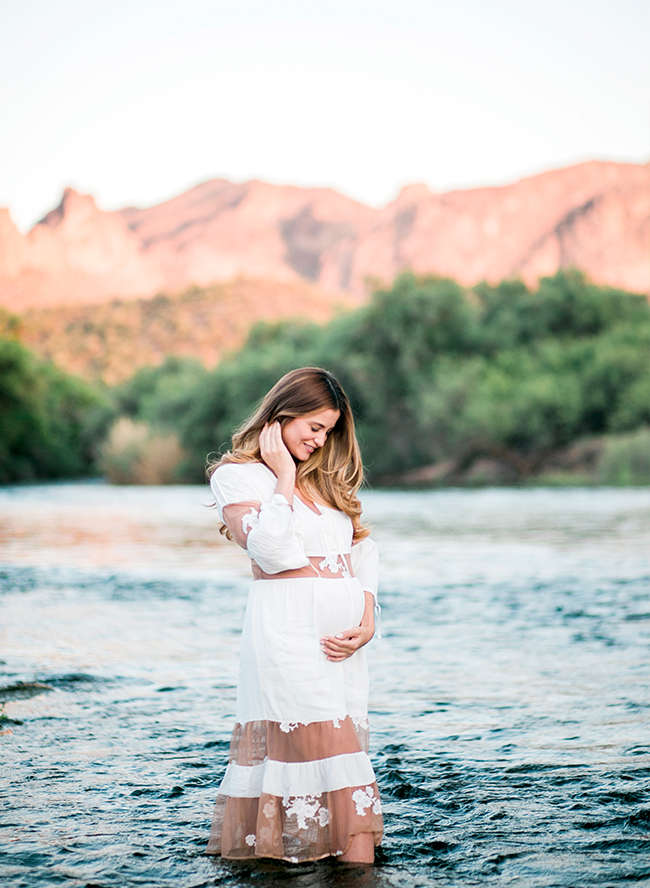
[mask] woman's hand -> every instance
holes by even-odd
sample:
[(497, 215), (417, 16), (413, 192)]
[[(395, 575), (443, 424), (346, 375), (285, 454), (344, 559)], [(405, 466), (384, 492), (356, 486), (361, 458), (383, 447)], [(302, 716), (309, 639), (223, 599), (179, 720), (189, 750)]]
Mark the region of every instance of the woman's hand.
[(321, 639), (321, 648), (327, 659), (333, 662), (341, 662), (350, 657), (358, 650), (370, 641), (374, 635), (374, 598), (371, 593), (365, 592), (365, 604), (364, 613), (360, 625), (344, 631), (334, 636), (327, 636)]
[(259, 442), (261, 456), (265, 463), (274, 473), (278, 479), (278, 483), (276, 487), (276, 493), (282, 493), (290, 504), (293, 499), (295, 485), (296, 465), (282, 438), (282, 430), (279, 421), (271, 424), (266, 424), (260, 433)]

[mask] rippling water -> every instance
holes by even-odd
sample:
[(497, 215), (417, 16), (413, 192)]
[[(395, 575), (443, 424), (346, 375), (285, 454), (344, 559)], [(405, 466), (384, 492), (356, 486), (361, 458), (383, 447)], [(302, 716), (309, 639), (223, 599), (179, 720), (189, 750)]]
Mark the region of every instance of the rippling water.
[(37, 681), (50, 687), (2, 691), (1, 751), (0, 884), (9, 888), (51, 886), (196, 888), (212, 885), (377, 886), (620, 886), (650, 882), (650, 613), (647, 552), (650, 503), (647, 490), (509, 490), (366, 493), (363, 503), (382, 554), (383, 640), (370, 644), (372, 754), (385, 805), (386, 835), (377, 868), (369, 870), (325, 862), (294, 867), (271, 863), (233, 864), (203, 856), (217, 784), (223, 772), (234, 712), (238, 640), (248, 585), (246, 557), (218, 536), (206, 492), (199, 488), (114, 488), (94, 483), (0, 489), (0, 686)]

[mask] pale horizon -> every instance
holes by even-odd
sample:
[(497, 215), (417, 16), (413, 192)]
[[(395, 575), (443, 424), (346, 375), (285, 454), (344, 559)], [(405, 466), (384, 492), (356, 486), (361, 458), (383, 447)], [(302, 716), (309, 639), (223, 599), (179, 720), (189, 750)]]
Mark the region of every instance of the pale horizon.
[(92, 195), (103, 210), (158, 204), (212, 178), (331, 188), (372, 207), (392, 201), (405, 184), (422, 183), (435, 192), (504, 185), (539, 173), (591, 160), (646, 164), (649, 156), (650, 11), (640, 0), (618, 3), (550, 0), (546, 5), (497, 0), (488, 8), (476, 0), (315, 2), (243, 0), (235, 6), (218, 0), (118, 1), (110, 5), (67, 0), (53, 6), (42, 0), (30, 0), (7, 10), (0, 39), (0, 70), (3, 84), (0, 206), (8, 208), (19, 229), (25, 232), (59, 203), (65, 186)]

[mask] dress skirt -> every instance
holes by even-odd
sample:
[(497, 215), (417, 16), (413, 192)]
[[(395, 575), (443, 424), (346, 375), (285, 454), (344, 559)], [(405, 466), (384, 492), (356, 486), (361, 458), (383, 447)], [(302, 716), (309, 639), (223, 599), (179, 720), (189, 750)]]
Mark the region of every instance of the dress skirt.
[(339, 664), (328, 661), (320, 648), (320, 639), (360, 624), (364, 608), (364, 593), (355, 577), (331, 579), (316, 577), (261, 580), (252, 583), (243, 628), (237, 701), (237, 721), (232, 736), (228, 768), (219, 790), (207, 852), (233, 859), (263, 857), (302, 862), (345, 853), (354, 834), (371, 833), (378, 845), (383, 831), (380, 799), (368, 752), (368, 675), (364, 648)]

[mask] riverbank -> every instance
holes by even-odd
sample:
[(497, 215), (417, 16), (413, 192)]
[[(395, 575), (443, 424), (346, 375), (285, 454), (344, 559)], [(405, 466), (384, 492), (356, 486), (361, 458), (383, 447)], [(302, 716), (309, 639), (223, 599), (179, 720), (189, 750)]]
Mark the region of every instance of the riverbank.
[(385, 476), (379, 480), (378, 487), (394, 487), (398, 488), (516, 486), (540, 487), (639, 486), (650, 486), (650, 428), (644, 427), (631, 433), (612, 435), (591, 436), (577, 441), (571, 445), (529, 460), (505, 448), (476, 445), (467, 449), (455, 459), (446, 460), (405, 473)]

